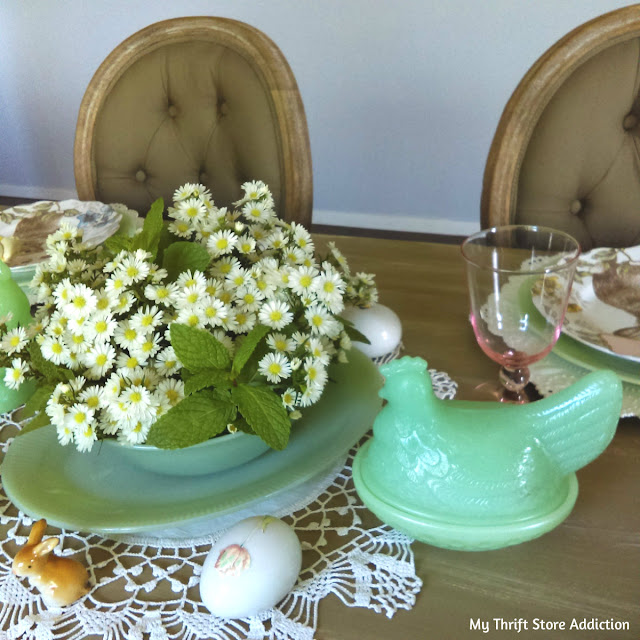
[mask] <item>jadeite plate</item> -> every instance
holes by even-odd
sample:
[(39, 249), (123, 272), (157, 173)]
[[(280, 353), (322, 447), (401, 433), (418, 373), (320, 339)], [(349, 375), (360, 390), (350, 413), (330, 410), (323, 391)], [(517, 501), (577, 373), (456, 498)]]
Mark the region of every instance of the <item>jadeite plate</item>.
[(47, 259), (46, 246), (46, 238), (60, 227), (63, 221), (83, 230), (83, 241), (90, 246), (96, 246), (118, 231), (122, 214), (109, 205), (99, 202), (72, 200), (57, 201), (42, 201), (5, 209), (0, 212), (0, 238), (3, 251), (2, 259), (12, 270), (14, 278), (29, 274), (33, 275), (36, 265)]
[(640, 386), (640, 365), (634, 361), (611, 355), (601, 351), (592, 349), (562, 334), (553, 349), (553, 353), (565, 360), (591, 371), (606, 369), (613, 370), (623, 381)]
[(640, 246), (622, 249), (598, 248), (584, 254), (579, 260), (567, 311), (563, 325), (563, 332), (570, 337), (607, 354), (640, 362), (640, 326), (638, 320), (640, 316)]
[(261, 456), (232, 470), (204, 476), (178, 478), (145, 471), (130, 464), (113, 449), (95, 447), (91, 454), (82, 454), (71, 448), (58, 445), (55, 430), (47, 427), (15, 438), (9, 447), (0, 470), (5, 493), (17, 507), (32, 517), (45, 518), (53, 525), (74, 530), (108, 534), (152, 531), (164, 526), (181, 525), (207, 517), (222, 516), (239, 510), (256, 501), (285, 492), (316, 476), (345, 454), (368, 431), (382, 404), (377, 393), (383, 381), (375, 365), (359, 351), (353, 350), (349, 356), (351, 363), (335, 367), (323, 397), (294, 428), (287, 448), (280, 452), (270, 450)]

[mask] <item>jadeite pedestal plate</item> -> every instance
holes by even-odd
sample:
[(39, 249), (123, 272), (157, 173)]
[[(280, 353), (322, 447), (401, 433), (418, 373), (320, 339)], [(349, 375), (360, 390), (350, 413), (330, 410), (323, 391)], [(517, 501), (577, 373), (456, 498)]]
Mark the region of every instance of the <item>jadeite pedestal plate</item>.
[(354, 461), (353, 474), (356, 489), (364, 503), (384, 522), (417, 539), (440, 547), (465, 550), (494, 549), (526, 541), (548, 532), (566, 518), (573, 508), (579, 490), (575, 472), (599, 455), (613, 438), (621, 410), (622, 390), (620, 381), (614, 373), (607, 371), (592, 373), (567, 389), (542, 400), (524, 405), (507, 405), (500, 403), (439, 400), (434, 396), (423, 359), (405, 357), (380, 368), (387, 381), (379, 394), (388, 401), (374, 422), (374, 437), (361, 448)]

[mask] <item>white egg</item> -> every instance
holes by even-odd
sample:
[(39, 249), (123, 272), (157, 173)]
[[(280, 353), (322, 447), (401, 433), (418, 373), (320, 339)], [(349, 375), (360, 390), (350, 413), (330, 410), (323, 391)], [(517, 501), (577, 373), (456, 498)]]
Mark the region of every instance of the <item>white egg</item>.
[(354, 324), (355, 328), (369, 339), (370, 344), (354, 341), (354, 345), (366, 355), (371, 358), (376, 358), (387, 354), (395, 350), (400, 343), (402, 336), (402, 328), (400, 320), (396, 313), (386, 306), (377, 303), (368, 308), (361, 308), (353, 306), (347, 307), (341, 315)]
[(200, 592), (202, 603), (216, 616), (227, 618), (238, 618), (250, 616), (271, 608), (284, 598), (294, 585), (299, 575), (302, 559), (301, 545), (293, 529), (281, 520), (268, 516), (258, 516), (245, 519), (230, 528), (213, 546), (204, 562), (200, 582)]

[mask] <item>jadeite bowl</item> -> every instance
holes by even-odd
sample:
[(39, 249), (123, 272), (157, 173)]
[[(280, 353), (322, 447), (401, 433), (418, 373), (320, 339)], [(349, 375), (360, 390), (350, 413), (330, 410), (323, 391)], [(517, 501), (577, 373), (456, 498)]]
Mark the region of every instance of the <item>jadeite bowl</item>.
[(163, 449), (147, 445), (130, 445), (113, 440), (105, 440), (97, 444), (115, 450), (132, 464), (149, 471), (165, 475), (184, 476), (193, 476), (216, 473), (241, 465), (257, 457), (269, 449), (268, 445), (257, 436), (239, 432), (216, 437), (204, 442), (180, 449)]

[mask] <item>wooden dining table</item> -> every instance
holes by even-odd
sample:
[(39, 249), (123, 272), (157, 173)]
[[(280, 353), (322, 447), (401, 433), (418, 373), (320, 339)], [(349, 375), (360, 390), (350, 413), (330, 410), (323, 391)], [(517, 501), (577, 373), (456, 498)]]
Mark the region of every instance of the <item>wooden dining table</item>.
[[(640, 638), (640, 422), (634, 418), (621, 420), (614, 440), (600, 457), (578, 472), (579, 496), (571, 514), (560, 526), (536, 540), (494, 551), (467, 552), (442, 549), (416, 541), (412, 542), (416, 572), (423, 584), (413, 608), (397, 611), (392, 618), (365, 608), (349, 607), (332, 593), (319, 603), (316, 640), (457, 640), (482, 637), (497, 638), (605, 639)], [(474, 399), (477, 385), (497, 379), (498, 367), (478, 347), (468, 320), (468, 301), (463, 262), (458, 244), (313, 234), (318, 250), (333, 240), (347, 258), (352, 270), (376, 274), (381, 303), (396, 311), (402, 323), (404, 354), (425, 358), (430, 368), (446, 373), (458, 384), (457, 398)], [(373, 528), (380, 523), (374, 515), (363, 508), (364, 524)], [(597, 628), (570, 630), (573, 621)]]
[[(566, 638), (595, 639), (640, 638), (640, 421), (636, 418), (621, 419), (614, 439), (602, 455), (577, 473), (580, 493), (573, 511), (560, 526), (536, 540), (494, 551), (475, 552), (446, 550), (418, 542), (413, 543), (417, 573), (424, 583), (413, 610), (397, 612), (391, 620), (366, 609), (348, 608), (331, 595), (320, 603), (317, 640), (408, 639), (460, 640), (466, 638)], [(402, 322), (404, 354), (424, 357), (430, 368), (447, 373), (458, 385), (457, 398), (474, 399), (477, 385), (497, 379), (498, 367), (478, 348), (468, 318), (468, 301), (463, 260), (458, 245), (355, 237), (316, 236), (318, 246), (333, 239), (346, 256), (353, 270), (375, 273), (381, 302), (395, 311)], [(572, 624), (583, 625), (587, 629), (571, 629)]]

